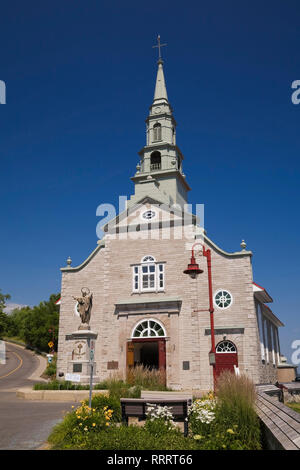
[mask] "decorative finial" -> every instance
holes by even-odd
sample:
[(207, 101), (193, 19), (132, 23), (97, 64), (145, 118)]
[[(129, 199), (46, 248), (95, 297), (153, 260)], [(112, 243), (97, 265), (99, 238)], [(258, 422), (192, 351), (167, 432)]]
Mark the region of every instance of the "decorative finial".
[(140, 172), (141, 168), (141, 164), (140, 166), (139, 162), (136, 166), (136, 168), (137, 172)]
[(247, 250), (246, 249), (246, 245), (247, 246), (244, 240), (243, 239), (240, 245), (243, 251)]
[(165, 44), (161, 44), (160, 41), (160, 35), (158, 35), (157, 39), (158, 43), (159, 44), (151, 47), (155, 48), (159, 48), (158, 49), (159, 56), (158, 63), (163, 63), (161, 55), (161, 47), (163, 47), (167, 45), (165, 42)]
[(72, 258), (71, 260), (70, 255), (67, 260), (67, 265), (70, 266), (72, 262)]

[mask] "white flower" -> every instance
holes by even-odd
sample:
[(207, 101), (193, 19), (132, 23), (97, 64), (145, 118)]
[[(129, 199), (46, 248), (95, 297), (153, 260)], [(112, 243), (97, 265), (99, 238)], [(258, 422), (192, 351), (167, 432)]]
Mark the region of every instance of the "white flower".
[(188, 411), (188, 415), (189, 415), (193, 414), (197, 420), (199, 420), (203, 423), (209, 424), (211, 422), (215, 419), (215, 414), (213, 410), (215, 409), (216, 405), (216, 399), (198, 399), (193, 402), (191, 406), (190, 405)]
[(173, 424), (173, 416), (171, 412), (171, 407), (164, 406), (147, 403), (147, 410), (146, 414), (150, 421), (154, 421), (156, 419), (164, 419), (166, 425)]

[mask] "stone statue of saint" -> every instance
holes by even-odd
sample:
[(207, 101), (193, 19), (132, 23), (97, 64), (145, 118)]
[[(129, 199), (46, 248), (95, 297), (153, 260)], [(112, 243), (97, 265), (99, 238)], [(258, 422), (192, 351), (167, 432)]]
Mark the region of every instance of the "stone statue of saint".
[(92, 302), (93, 295), (87, 288), (83, 289), (85, 288), (81, 289), (82, 295), (82, 297), (72, 297), (78, 302), (77, 309), (80, 315), (82, 325), (83, 324), (87, 324), (88, 326), (90, 319), (91, 316)]

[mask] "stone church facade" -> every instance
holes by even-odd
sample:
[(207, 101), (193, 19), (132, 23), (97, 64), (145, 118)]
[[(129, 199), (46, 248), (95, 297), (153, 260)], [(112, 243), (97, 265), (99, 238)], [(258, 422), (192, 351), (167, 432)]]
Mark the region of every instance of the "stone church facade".
[[(277, 379), (277, 367), (280, 362), (280, 352), (278, 328), (283, 325), (267, 305), (272, 299), (264, 288), (253, 282), (252, 255), (243, 242), (239, 251), (232, 253), (226, 252), (209, 239), (197, 215), (191, 213), (187, 205), (187, 195), (190, 189), (183, 171), (183, 155), (176, 143), (176, 122), (168, 99), (162, 62), (159, 58), (154, 97), (146, 123), (146, 144), (139, 153), (140, 160), (133, 178), (135, 192), (128, 202), (126, 210), (105, 226), (104, 236), (90, 256), (80, 266), (61, 268), (62, 276), (57, 371), (58, 375), (73, 373), (81, 374), (81, 382), (88, 381), (84, 374), (86, 358), (84, 341), (68, 341), (68, 335), (77, 330), (80, 322), (75, 298), (86, 287), (94, 294), (90, 326), (98, 335), (95, 346), (95, 382), (101, 381), (116, 373), (125, 378), (128, 367), (140, 364), (165, 371), (167, 386), (176, 389), (190, 389), (206, 391), (213, 388), (213, 368), (209, 363), (211, 340), (208, 281), (206, 261), (201, 254), (201, 244), (211, 251), (217, 375), (225, 369), (247, 374), (255, 383), (274, 383)], [(196, 260), (203, 273), (193, 279), (185, 273), (194, 245)]]

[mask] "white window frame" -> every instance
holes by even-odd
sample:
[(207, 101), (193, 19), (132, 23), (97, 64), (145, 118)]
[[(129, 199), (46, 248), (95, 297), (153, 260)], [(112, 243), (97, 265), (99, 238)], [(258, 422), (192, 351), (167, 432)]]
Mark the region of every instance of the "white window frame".
[[(231, 292), (228, 289), (224, 288), (220, 288), (215, 291), (213, 299), (215, 307), (221, 310), (225, 310), (231, 307), (232, 307), (233, 303), (233, 296)], [(220, 306), (216, 303), (216, 295), (220, 292), (225, 292), (230, 295), (231, 301), (229, 305), (224, 307)]]
[[(161, 322), (156, 319), (152, 318), (143, 318), (145, 319), (139, 321), (134, 327), (131, 333), (131, 337), (132, 339), (147, 338), (165, 338), (167, 337), (166, 332), (166, 330), (164, 326)], [(146, 329), (142, 331), (153, 329), (151, 328), (150, 327), (150, 322), (153, 322), (157, 324), (162, 330), (164, 334), (163, 335), (163, 336), (156, 335), (154, 336), (149, 335), (147, 336), (134, 336), (134, 334), (137, 328), (144, 322), (147, 322), (148, 325)]]
[(153, 125), (153, 140), (154, 142), (161, 141), (162, 139), (162, 127), (161, 123), (157, 122)]
[[(161, 292), (165, 290), (165, 263), (157, 262), (153, 256), (147, 255), (142, 258), (141, 263), (132, 266), (132, 293), (155, 292)], [(154, 266), (154, 286), (150, 286), (149, 277), (151, 273), (148, 269), (148, 273), (143, 273), (143, 267), (149, 267)], [(143, 275), (148, 275), (148, 287), (143, 287)], [(151, 258), (148, 261), (147, 258)], [(162, 280), (162, 286), (160, 285)]]
[[(237, 348), (235, 344), (230, 340), (227, 340), (227, 339), (219, 342), (216, 347), (216, 353), (220, 354), (237, 353)], [(222, 343), (229, 343), (234, 347), (234, 351), (230, 350), (225, 350), (218, 351), (218, 349)]]

